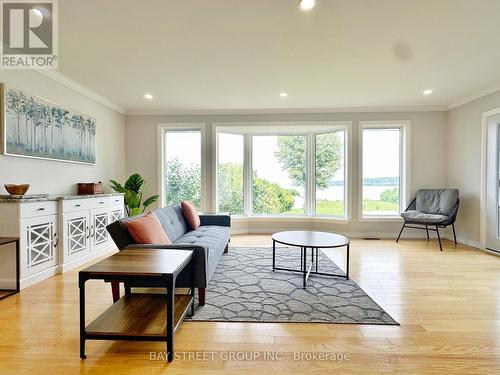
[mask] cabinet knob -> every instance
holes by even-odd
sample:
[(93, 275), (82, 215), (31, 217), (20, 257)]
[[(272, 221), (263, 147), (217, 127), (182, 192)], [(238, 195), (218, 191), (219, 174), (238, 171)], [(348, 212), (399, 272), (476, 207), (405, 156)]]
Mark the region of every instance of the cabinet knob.
[(104, 204), (105, 202), (104, 201), (100, 201), (99, 204)]
[(81, 207), (81, 204), (75, 204), (75, 207)]
[(36, 210), (38, 211), (43, 211), (46, 209), (43, 207), (41, 207)]

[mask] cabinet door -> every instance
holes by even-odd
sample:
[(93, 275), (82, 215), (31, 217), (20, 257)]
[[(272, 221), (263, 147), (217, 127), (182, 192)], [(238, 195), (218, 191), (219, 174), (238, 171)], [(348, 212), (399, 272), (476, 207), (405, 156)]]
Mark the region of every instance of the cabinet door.
[(20, 222), (21, 226), (21, 273), (23, 277), (48, 269), (56, 265), (57, 229), (57, 221), (55, 215), (48, 215), (39, 217), (22, 219)]
[(71, 213), (63, 214), (62, 219), (62, 230), (63, 234), (62, 241), (63, 246), (62, 247), (63, 263), (82, 257), (90, 253), (90, 239), (89, 241), (90, 234), (89, 211), (80, 211)]
[(111, 207), (109, 213), (109, 223), (112, 223), (123, 218), (123, 206), (113, 206), (115, 207)]
[(91, 252), (99, 251), (109, 247), (109, 242), (108, 240), (109, 236), (106, 227), (109, 221), (109, 208), (104, 208), (102, 209), (97, 209), (90, 211), (91, 225)]

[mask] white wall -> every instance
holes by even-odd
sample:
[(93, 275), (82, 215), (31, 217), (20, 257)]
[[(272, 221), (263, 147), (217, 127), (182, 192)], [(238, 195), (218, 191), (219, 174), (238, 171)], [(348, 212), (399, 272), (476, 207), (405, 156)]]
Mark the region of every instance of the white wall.
[[(127, 149), (126, 162), (127, 175), (137, 172), (149, 177), (146, 194), (158, 194), (157, 137), (157, 124), (162, 123), (186, 123), (201, 122), (207, 124), (207, 156), (209, 157), (213, 146), (211, 142), (212, 123), (221, 122), (250, 122), (335, 121), (353, 121), (352, 133), (353, 145), (357, 145), (358, 121), (365, 120), (411, 120), (411, 151), (410, 190), (412, 195), (420, 188), (442, 187), (447, 185), (446, 171), (447, 165), (446, 134), (446, 114), (442, 112), (399, 112), (397, 113), (345, 113), (299, 114), (249, 115), (211, 115), (127, 116), (126, 125), (126, 145)], [(332, 222), (305, 222), (301, 220), (292, 221), (285, 219), (252, 219), (232, 225), (240, 232), (267, 233), (284, 228), (297, 228), (330, 230), (355, 235), (392, 236), (399, 230), (400, 224), (396, 222), (389, 223), (373, 222), (357, 222), (357, 187), (354, 182), (352, 188), (352, 221), (348, 224), (332, 224)], [(357, 148), (353, 152), (353, 166), (357, 166)], [(357, 181), (357, 171), (354, 167), (353, 182)], [(211, 186), (210, 180), (207, 186)]]
[(6, 194), (3, 187), (4, 183), (27, 183), (31, 185), (29, 193), (71, 194), (76, 192), (76, 182), (93, 182), (102, 181), (107, 189), (109, 179), (123, 179), (125, 174), (125, 116), (66, 86), (50, 78), (35, 71), (2, 70), (0, 74), (0, 82), (36, 95), (70, 109), (86, 114), (95, 118), (97, 127), (97, 161), (95, 166), (86, 165), (56, 161), (51, 161), (0, 155), (0, 194)]
[(461, 205), (456, 226), (457, 230), (457, 235), (463, 241), (478, 246), (480, 239), (480, 214), (481, 160), (481, 124), (483, 112), (500, 107), (500, 91), (451, 110), (447, 113), (448, 135), (448, 172), (447, 176), (449, 185), (458, 187), (460, 191)]

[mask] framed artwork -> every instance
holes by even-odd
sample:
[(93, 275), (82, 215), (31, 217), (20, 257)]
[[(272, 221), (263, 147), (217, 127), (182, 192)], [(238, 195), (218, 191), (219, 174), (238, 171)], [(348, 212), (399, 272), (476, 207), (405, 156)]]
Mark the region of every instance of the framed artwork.
[(96, 119), (63, 107), (27, 92), (1, 84), (0, 89), (2, 108), (1, 112), (2, 118), (2, 148), (5, 155), (54, 160), (95, 165), (96, 159)]

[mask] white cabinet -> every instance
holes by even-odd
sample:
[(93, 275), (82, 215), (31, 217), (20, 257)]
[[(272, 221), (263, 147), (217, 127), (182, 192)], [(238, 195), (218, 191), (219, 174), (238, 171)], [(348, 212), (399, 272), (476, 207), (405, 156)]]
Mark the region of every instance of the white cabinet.
[(20, 249), (19, 253), (20, 257), (20, 284), (22, 288), (51, 276), (57, 273), (57, 265), (61, 261), (57, 250), (59, 241), (59, 226), (57, 214), (58, 205), (56, 200), (51, 201), (33, 202), (0, 202), (0, 236), (20, 238)]
[(108, 233), (106, 228), (108, 224), (123, 217), (123, 196), (98, 197), (73, 199), (64, 199), (60, 201), (61, 225), (63, 229), (61, 242), (62, 264), (63, 271), (73, 268), (98, 256), (102, 252), (113, 248), (114, 244)]
[(63, 263), (66, 263), (75, 259), (88, 255), (90, 252), (90, 228), (89, 211), (78, 211), (62, 214), (62, 250)]
[(90, 211), (91, 223), (91, 232), (90, 236), (91, 242), (91, 252), (96, 252), (100, 251), (104, 248), (108, 247), (109, 239), (108, 233), (106, 227), (108, 224), (110, 212), (109, 208), (103, 208), (99, 209), (95, 209)]
[(51, 268), (55, 266), (57, 262), (57, 254), (56, 249), (58, 244), (57, 223), (56, 215), (50, 215), (31, 218), (20, 219), (20, 223), (21, 232), (20, 239), (20, 260), (21, 268), (20, 273), (21, 278), (26, 277)]
[(106, 229), (108, 224), (122, 218), (124, 205), (123, 195), (110, 195), (79, 197), (63, 197), (37, 202), (30, 201), (0, 200), (0, 236), (11, 237), (20, 237), (20, 277), (21, 289), (51, 276), (65, 271), (101, 256), (107, 251), (112, 250), (115, 246)]

